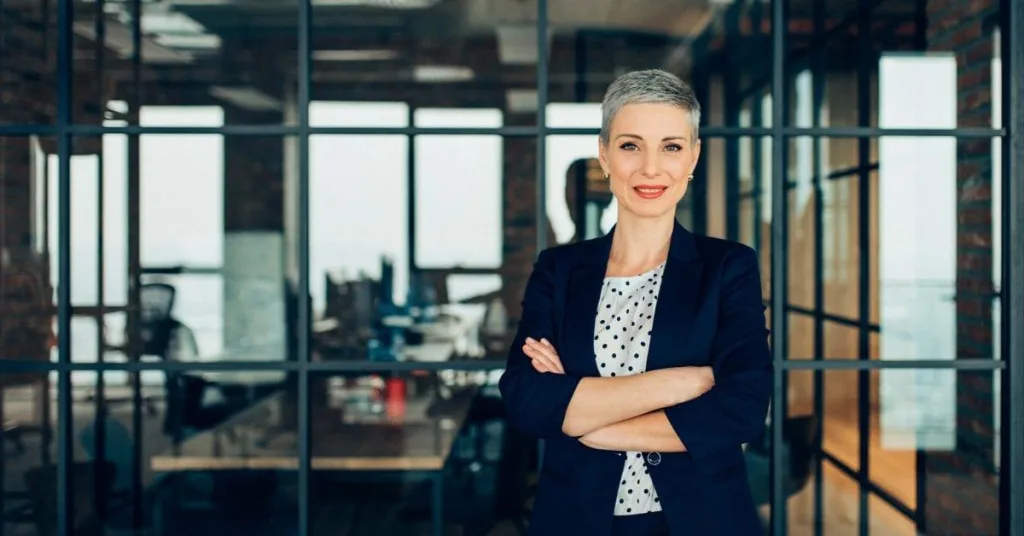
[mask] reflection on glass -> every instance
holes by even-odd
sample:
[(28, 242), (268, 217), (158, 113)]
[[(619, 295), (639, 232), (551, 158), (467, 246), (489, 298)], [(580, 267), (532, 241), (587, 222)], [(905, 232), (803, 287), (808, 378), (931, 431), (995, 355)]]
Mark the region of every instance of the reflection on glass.
[[(880, 352), (883, 358), (908, 359), (951, 359), (956, 357), (956, 314), (958, 226), (957, 146), (953, 138), (884, 137), (879, 140), (879, 227), (885, 231), (879, 234), (879, 262), (878, 266), (880, 321), (883, 327)], [(950, 54), (923, 57), (882, 57), (879, 76), (879, 125), (884, 128), (956, 128), (956, 59)], [(938, 81), (925, 101), (919, 91), (910, 91), (906, 84), (923, 79)]]
[[(280, 444), (279, 431), (295, 424), (295, 383), (273, 372), (246, 371), (168, 372), (150, 371), (138, 394), (142, 404), (135, 405), (133, 388), (118, 381), (114, 373), (105, 373), (102, 388), (95, 373), (75, 375), (72, 379), (72, 430), (74, 475), (95, 475), (71, 480), (77, 532), (93, 524), (105, 531), (127, 531), (136, 526), (153, 533), (171, 534), (232, 532), (242, 526), (247, 533), (286, 534), (295, 532), (297, 495), (295, 466), (277, 461), (297, 453), (293, 444)], [(271, 408), (273, 400), (290, 397), (292, 404)], [(135, 508), (142, 512), (141, 520), (134, 517)], [(138, 414), (141, 428), (135, 425)]]
[[(999, 433), (996, 426), (999, 391), (992, 371), (916, 370), (885, 370), (869, 372), (866, 391), (869, 429), (859, 429), (859, 373), (853, 371), (789, 372), (789, 408), (784, 435), (787, 439), (785, 459), (792, 465), (786, 475), (803, 474), (806, 478), (802, 485), (789, 490), (791, 533), (814, 534), (807, 529), (821, 522), (825, 534), (856, 534), (860, 489), (864, 485), (871, 501), (869, 524), (871, 534), (910, 535), (937, 530), (960, 534), (996, 534), (998, 522)], [(824, 502), (822, 511), (814, 510), (816, 432), (821, 427)], [(860, 486), (855, 479), (862, 437), (868, 441), (867, 481)], [(815, 392), (813, 375), (820, 373), (823, 391)], [(824, 415), (816, 414), (814, 404), (823, 397)], [(969, 509), (950, 508), (949, 504), (964, 504), (964, 500), (972, 503)], [(902, 392), (886, 387), (889, 382), (902, 385)], [(938, 408), (932, 392), (946, 400)]]
[[(998, 299), (998, 224), (1001, 214), (997, 171), (993, 166), (991, 139), (956, 139), (939, 137), (884, 137), (868, 140), (868, 161), (860, 166), (857, 139), (827, 139), (822, 147), (822, 155), (827, 154), (832, 167), (822, 181), (822, 271), (825, 313), (856, 323), (860, 317), (862, 292), (869, 296), (867, 318), (872, 330), (880, 330), (879, 345), (870, 355), (888, 359), (918, 359), (995, 358), (999, 339)], [(903, 110), (915, 110), (913, 94), (891, 95), (883, 105), (891, 126), (910, 127), (933, 124), (952, 128), (954, 116), (931, 113), (923, 124), (918, 113), (908, 117)], [(791, 279), (791, 287), (804, 293), (792, 300), (802, 306), (814, 296), (807, 282)], [(791, 248), (792, 265), (810, 267), (814, 250), (804, 247), (796, 258)], [(862, 232), (866, 232), (867, 278), (862, 289)], [(952, 76), (950, 64), (937, 55), (935, 65), (915, 68), (937, 68)], [(867, 182), (868, 201), (861, 200), (862, 181)], [(853, 345), (846, 358), (860, 357), (860, 351)], [(797, 232), (792, 227), (805, 224), (791, 219), (791, 237)]]
[[(283, 124), (284, 111), (295, 106), (298, 8), (295, 4), (257, 10), (247, 6), (177, 1), (158, 8), (143, 7), (137, 18), (130, 2), (113, 2), (100, 9), (80, 9), (73, 12), (71, 41), (76, 54), (73, 62), (72, 91), (76, 97), (72, 112), (73, 123), (95, 125), (106, 119), (128, 117), (129, 110), (109, 106), (111, 100), (131, 102), (138, 98), (143, 106), (159, 103), (170, 106), (182, 106), (214, 104), (226, 108), (226, 124)], [(133, 85), (116, 83), (125, 79), (126, 69), (136, 54), (147, 75), (138, 95), (133, 95)], [(52, 11), (36, 7), (33, 14), (36, 21), (54, 19)], [(58, 25), (54, 24), (42, 42), (56, 43)], [(137, 26), (141, 36), (141, 47), (136, 53), (131, 37)], [(51, 74), (47, 87), (56, 87), (56, 73)], [(25, 2), (24, 6), (45, 6), (45, 2)], [(185, 119), (183, 125), (200, 126)]]
[(0, 376), (0, 414), (3, 424), (0, 464), (0, 490), (3, 494), (2, 502), (5, 534), (56, 534), (57, 446), (55, 442), (57, 423), (55, 378), (45, 373), (18, 373), (2, 372)]
[[(549, 245), (562, 244), (597, 237), (609, 231), (617, 219), (617, 205), (603, 177), (603, 172), (597, 159), (599, 139), (597, 135), (555, 135), (546, 137), (547, 150), (546, 171), (546, 210), (548, 218)], [(601, 103), (554, 103), (547, 106), (546, 114), (547, 126), (555, 128), (590, 128), (599, 129), (601, 125)]]
[[(326, 301), (326, 281), (337, 283), (365, 276), (375, 278), (381, 277), (382, 259), (386, 258), (394, 265), (394, 281), (391, 298), (400, 304), (405, 301), (408, 288), (409, 266), (407, 242), (408, 194), (408, 137), (403, 135), (316, 135), (310, 139), (310, 290), (315, 310), (322, 310)], [(358, 103), (313, 102), (310, 109), (311, 121), (318, 125), (348, 125), (374, 121), (383, 126), (408, 126), (408, 105), (401, 103), (376, 103), (372, 106)]]
[[(357, 374), (312, 376), (309, 395), (312, 480), (311, 505), (318, 521), (313, 523), (314, 534), (335, 534), (338, 526), (345, 526), (348, 535), (448, 533), (455, 529), (469, 534), (480, 528), (506, 524), (522, 516), (529, 491), (523, 486), (533, 469), (526, 465), (512, 472), (501, 468), (529, 461), (529, 450), (519, 450), (517, 437), (510, 437), (502, 416), (500, 396), (495, 386), (500, 373), (458, 371), (391, 373), (371, 371)], [(275, 441), (293, 445), (295, 439), (292, 430), (284, 430)]]
[[(503, 158), (503, 139), (499, 136), (465, 135), (417, 135), (415, 139), (416, 264), (420, 267), (481, 267), (496, 268), (501, 265)], [(504, 123), (499, 109), (432, 109), (420, 108), (414, 112), (415, 127), (448, 127), (499, 128)]]
[[(480, 341), (495, 336), (495, 345), (508, 328), (507, 290), (515, 273), (505, 263), (524, 243), (534, 244), (533, 236), (520, 232), (512, 234), (508, 223), (519, 219), (508, 211), (511, 187), (525, 154), (511, 149), (512, 139), (491, 135), (328, 135), (315, 135), (310, 142), (310, 280), (317, 352), (323, 357), (337, 353), (374, 359), (448, 359), (453, 352), (432, 354), (430, 348), (447, 348), (460, 355), (481, 353)], [(504, 122), (499, 109), (415, 108), (401, 102), (372, 103), (317, 101), (310, 106), (314, 125), (354, 125), (377, 121), (379, 126), (399, 127), (413, 126), (435, 128), (499, 128)], [(409, 235), (409, 217), (416, 221), (415, 237)], [(439, 339), (454, 343), (453, 347), (433, 345)]]
[[(517, 118), (506, 123), (534, 124), (537, 110), (536, 78), (538, 55), (536, 2), (514, 3), (495, 5), (486, 0), (470, 0), (456, 5), (434, 0), (412, 2), (371, 0), (363, 2), (314, 3), (312, 11), (313, 27), (311, 36), (313, 93), (319, 101), (406, 102), (417, 108), (466, 107), (504, 107)], [(373, 118), (365, 118), (359, 126), (379, 126)]]
[[(138, 233), (142, 310), (140, 330), (143, 359), (199, 360), (204, 361), (230, 359), (283, 360), (286, 353), (286, 293), (282, 190), (285, 183), (282, 137), (248, 137), (244, 140), (215, 134), (146, 134), (139, 137), (139, 206), (129, 207), (130, 164), (128, 138), (120, 134), (75, 138), (76, 154), (71, 156), (71, 291), (73, 311), (71, 342), (73, 361), (125, 360), (131, 335), (126, 332), (129, 280), (129, 238)], [(48, 257), (49, 281), (57, 289), (60, 257), (57, 228), (59, 208), (57, 155), (42, 158), (41, 216), (35, 216), (40, 253)], [(224, 115), (218, 107), (145, 107), (141, 116), (145, 125), (220, 125)], [(129, 213), (138, 211), (138, 229), (130, 228)], [(169, 337), (153, 335), (173, 331)]]
[[(998, 58), (998, 24), (987, 24), (985, 20), (998, 20), (1000, 8), (999, 0), (963, 1), (924, 0), (917, 3), (898, 2), (879, 4), (870, 10), (867, 32), (870, 49), (884, 57), (899, 57), (911, 62), (945, 56), (952, 60), (953, 78), (925, 76), (915, 78), (916, 87), (930, 87), (930, 92), (919, 92), (918, 99), (920, 105), (932, 110), (943, 106), (943, 95), (953, 93), (957, 102), (950, 111), (954, 113), (959, 127), (991, 127), (991, 113), (998, 107), (998, 78), (988, 66)], [(856, 3), (843, 0), (824, 0), (799, 7), (789, 15), (806, 23), (789, 29), (787, 61), (794, 65), (805, 65), (817, 56), (827, 68), (821, 79), (823, 94), (820, 109), (823, 125), (842, 126), (880, 126), (883, 121), (881, 103), (887, 90), (882, 81), (885, 59), (868, 62), (867, 95), (861, 95), (858, 80), (860, 36)], [(816, 29), (814, 10), (820, 7), (825, 15)], [(868, 125), (859, 125), (861, 111), (868, 113)], [(858, 110), (857, 102), (867, 102), (869, 110)], [(795, 112), (788, 120), (793, 125), (800, 120)], [(815, 36), (816, 31), (827, 37), (823, 40)]]

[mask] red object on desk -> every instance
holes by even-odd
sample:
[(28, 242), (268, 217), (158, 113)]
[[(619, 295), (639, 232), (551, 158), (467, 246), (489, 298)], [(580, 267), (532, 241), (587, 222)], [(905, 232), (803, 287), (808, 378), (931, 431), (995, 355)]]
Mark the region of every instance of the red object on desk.
[(393, 377), (386, 380), (386, 395), (385, 393), (386, 409), (389, 417), (395, 418), (404, 416), (406, 411), (407, 387), (405, 380), (402, 378)]

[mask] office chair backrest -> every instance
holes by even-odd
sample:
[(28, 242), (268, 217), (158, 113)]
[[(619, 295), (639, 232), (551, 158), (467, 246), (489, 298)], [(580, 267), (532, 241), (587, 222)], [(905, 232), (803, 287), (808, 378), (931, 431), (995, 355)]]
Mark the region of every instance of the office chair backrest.
[(175, 297), (175, 288), (169, 284), (159, 283), (143, 284), (140, 289), (140, 303), (141, 307), (140, 322), (140, 336), (143, 344), (142, 353), (146, 355), (152, 355), (165, 358), (171, 338), (179, 323), (171, 316)]

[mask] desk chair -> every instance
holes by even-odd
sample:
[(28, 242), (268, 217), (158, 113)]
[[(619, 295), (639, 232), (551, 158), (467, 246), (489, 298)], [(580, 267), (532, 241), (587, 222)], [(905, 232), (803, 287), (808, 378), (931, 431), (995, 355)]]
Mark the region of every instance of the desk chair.
[[(171, 361), (198, 355), (198, 347), (192, 330), (172, 315), (177, 290), (172, 285), (164, 283), (148, 283), (140, 286), (140, 312), (139, 325), (140, 357)], [(165, 379), (164, 395), (143, 396), (143, 405), (149, 415), (156, 415), (158, 401), (165, 396), (167, 405), (164, 420), (164, 432), (170, 434), (177, 433), (188, 420), (187, 410), (197, 404), (189, 402), (197, 396), (201, 398), (202, 392), (190, 384), (184, 388), (180, 373), (168, 373)], [(131, 403), (131, 397), (113, 397), (106, 395), (107, 404)], [(130, 334), (125, 333), (125, 340), (131, 340)]]

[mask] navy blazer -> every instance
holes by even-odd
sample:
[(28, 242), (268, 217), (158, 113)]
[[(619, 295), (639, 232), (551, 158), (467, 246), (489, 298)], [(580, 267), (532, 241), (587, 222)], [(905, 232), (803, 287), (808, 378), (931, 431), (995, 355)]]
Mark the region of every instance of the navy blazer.
[[(710, 365), (715, 373), (715, 387), (696, 399), (666, 408), (665, 414), (687, 450), (680, 453), (647, 453), (648, 467), (673, 536), (764, 534), (749, 487), (742, 446), (763, 433), (772, 389), (773, 364), (769, 348), (757, 255), (750, 247), (737, 243), (693, 234), (675, 224), (652, 329), (647, 369)], [(561, 431), (567, 407), (582, 377), (599, 377), (593, 346), (595, 320), (614, 230), (603, 237), (544, 250), (538, 257), (524, 293), (522, 314), (500, 385), (509, 425), (546, 442), (529, 534), (542, 535), (583, 534), (610, 535), (624, 453), (590, 448)], [(559, 353), (566, 374), (537, 373), (521, 349), (526, 337), (549, 339)]]

